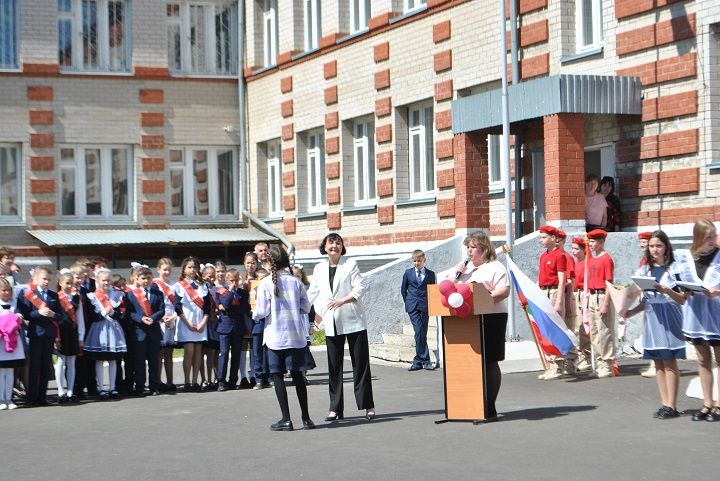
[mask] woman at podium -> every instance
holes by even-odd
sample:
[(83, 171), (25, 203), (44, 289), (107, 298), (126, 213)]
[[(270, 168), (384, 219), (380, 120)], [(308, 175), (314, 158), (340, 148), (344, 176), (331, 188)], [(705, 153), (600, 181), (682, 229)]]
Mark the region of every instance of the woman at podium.
[(494, 313), (481, 316), (482, 334), (485, 347), (484, 356), (486, 367), (486, 374), (487, 414), (486, 418), (489, 422), (498, 418), (495, 404), (501, 384), (501, 372), (498, 362), (505, 359), (505, 337), (508, 315), (508, 308), (506, 300), (510, 291), (509, 278), (504, 265), (498, 260), (494, 249), (487, 235), (481, 232), (468, 235), (464, 241), (467, 253), (466, 260), (456, 266), (456, 283), (481, 283), (487, 289), (494, 301)]

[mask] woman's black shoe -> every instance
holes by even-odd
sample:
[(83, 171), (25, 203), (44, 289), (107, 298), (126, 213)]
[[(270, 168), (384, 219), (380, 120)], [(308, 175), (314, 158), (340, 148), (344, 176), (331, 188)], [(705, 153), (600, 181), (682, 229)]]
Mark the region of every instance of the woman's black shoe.
[(368, 421), (374, 420), (376, 416), (375, 412), (370, 412), (366, 413), (366, 416), (365, 416)]
[(303, 419), (303, 428), (306, 429), (315, 429), (316, 426), (315, 425), (312, 420), (308, 419)]
[(694, 421), (701, 421), (706, 420), (708, 416), (711, 412), (712, 408), (708, 406), (703, 406), (700, 410), (693, 414), (692, 419)]
[(344, 419), (343, 414), (341, 413), (337, 413), (334, 415), (328, 415), (325, 419), (325, 421), (330, 422)]
[(675, 409), (668, 406), (664, 406), (658, 412), (657, 419), (669, 419), (679, 417), (679, 412)]
[(705, 421), (709, 422), (713, 422), (720, 421), (720, 409), (716, 406), (708, 413), (705, 419)]
[(271, 425), (271, 428), (270, 426), (271, 431), (293, 431), (293, 425), (291, 420), (290, 420), (285, 421), (281, 420)]

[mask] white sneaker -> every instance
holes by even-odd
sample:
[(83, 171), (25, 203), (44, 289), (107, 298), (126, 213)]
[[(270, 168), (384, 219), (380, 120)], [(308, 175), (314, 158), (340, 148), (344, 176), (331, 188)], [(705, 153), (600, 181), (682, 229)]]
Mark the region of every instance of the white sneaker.
[(563, 373), (561, 371), (557, 370), (553, 370), (551, 371), (547, 371), (544, 376), (542, 380), (543, 380), (547, 381), (560, 379), (564, 377)]
[(652, 378), (656, 377), (656, 369), (654, 363), (649, 368), (641, 373), (641, 376), (644, 377), (648, 378)]
[(583, 359), (576, 366), (577, 373), (578, 372), (583, 372), (591, 370), (592, 366), (591, 365), (587, 360)]
[(597, 371), (591, 374), (591, 377), (598, 378), (598, 379), (615, 377), (612, 371), (613, 370), (605, 369), (598, 369)]
[(7, 404), (3, 403), (0, 403), (0, 410), (7, 410), (8, 408)]
[(8, 410), (12, 410), (17, 409), (18, 406), (15, 404), (11, 402), (9, 404), (8, 402), (7, 408)]

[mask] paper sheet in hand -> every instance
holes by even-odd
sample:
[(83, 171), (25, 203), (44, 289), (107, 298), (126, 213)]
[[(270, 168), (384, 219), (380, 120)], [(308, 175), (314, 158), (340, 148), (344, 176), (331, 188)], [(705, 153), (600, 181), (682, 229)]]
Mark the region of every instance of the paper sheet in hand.
[(707, 288), (700, 284), (688, 282), (678, 281), (675, 283), (679, 286), (691, 291), (700, 292), (707, 292)]
[(632, 276), (631, 278), (638, 287), (644, 291), (647, 290), (656, 290), (656, 286), (658, 283), (654, 277), (636, 276)]

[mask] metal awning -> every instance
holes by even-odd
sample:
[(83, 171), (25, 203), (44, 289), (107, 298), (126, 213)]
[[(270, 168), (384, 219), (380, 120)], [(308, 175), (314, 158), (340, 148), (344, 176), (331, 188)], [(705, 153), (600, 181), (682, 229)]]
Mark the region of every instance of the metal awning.
[[(574, 75), (562, 74), (530, 80), (508, 87), (509, 113), (511, 123), (538, 118), (559, 113), (614, 114), (640, 115), (642, 111), (642, 85), (640, 79), (636, 77), (602, 76), (596, 75)], [(501, 88), (457, 99), (452, 102), (452, 127), (454, 134), (502, 126)]]
[(114, 245), (163, 244), (216, 244), (247, 243), (263, 241), (275, 241), (275, 238), (252, 228), (231, 228), (227, 229), (155, 229), (142, 230), (138, 229), (88, 230), (27, 230), (29, 234), (48, 246), (60, 247), (69, 246)]

